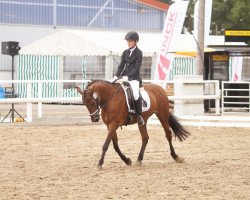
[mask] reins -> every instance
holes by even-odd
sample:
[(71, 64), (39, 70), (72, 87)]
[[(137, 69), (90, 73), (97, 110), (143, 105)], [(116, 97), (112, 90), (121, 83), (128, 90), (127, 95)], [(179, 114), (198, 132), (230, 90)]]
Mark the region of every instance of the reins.
[(100, 110), (101, 109), (112, 99), (121, 87), (121, 85), (119, 85), (119, 86), (115, 91), (111, 97), (111, 98), (108, 99), (104, 104), (100, 106)]

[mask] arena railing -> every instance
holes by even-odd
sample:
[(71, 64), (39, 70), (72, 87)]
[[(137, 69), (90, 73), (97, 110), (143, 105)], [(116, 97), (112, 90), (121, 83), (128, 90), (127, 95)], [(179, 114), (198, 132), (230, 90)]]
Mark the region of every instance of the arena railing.
[(242, 81), (236, 82), (226, 81), (222, 81), (222, 89), (221, 106), (221, 110), (222, 114), (230, 112), (232, 112), (245, 111), (243, 110), (250, 112), (250, 82)]
[[(79, 97), (60, 97), (62, 96), (54, 97), (42, 97), (43, 83), (75, 83), (75, 85), (87, 83), (91, 80), (0, 80), (0, 84), (10, 84), (12, 83), (17, 84), (21, 83), (23, 84), (27, 84), (27, 93), (25, 98), (20, 97), (14, 98), (4, 98), (0, 99), (0, 104), (23, 103), (27, 103), (27, 108), (26, 115), (27, 113), (26, 122), (32, 122), (32, 104), (37, 102), (38, 106), (38, 118), (42, 118), (43, 114), (42, 113), (42, 103), (66, 103), (64, 102), (71, 103), (81, 103), (83, 98)], [(220, 103), (221, 95), (219, 87), (219, 81), (215, 80), (203, 81), (167, 81), (147, 80), (143, 80), (143, 82), (147, 83), (166, 84), (174, 84), (178, 82), (189, 83), (196, 84), (194, 83), (205, 84), (213, 84), (215, 89), (215, 94), (211, 95), (199, 95), (167, 96), (171, 100), (198, 100), (215, 99), (215, 114), (219, 115), (220, 111)], [(36, 97), (32, 97), (32, 84), (38, 84), (38, 89)]]

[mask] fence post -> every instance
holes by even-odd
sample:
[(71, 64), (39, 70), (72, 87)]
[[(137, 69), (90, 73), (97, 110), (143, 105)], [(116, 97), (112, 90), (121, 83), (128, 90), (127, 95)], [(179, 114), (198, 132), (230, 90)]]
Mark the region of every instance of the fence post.
[[(220, 114), (220, 98), (216, 98), (215, 101), (215, 114), (218, 115)], [(216, 90), (215, 94), (220, 96), (220, 86), (219, 88), (220, 83), (218, 80), (216, 83)]]
[[(40, 100), (38, 103), (38, 118), (42, 118), (42, 103)], [(39, 99), (42, 98), (42, 82), (39, 82), (38, 85), (38, 97)]]
[[(32, 122), (32, 103), (28, 102), (27, 103), (27, 122)], [(32, 89), (32, 84), (33, 83), (29, 82), (27, 84), (27, 98), (31, 98), (32, 97), (31, 93)]]

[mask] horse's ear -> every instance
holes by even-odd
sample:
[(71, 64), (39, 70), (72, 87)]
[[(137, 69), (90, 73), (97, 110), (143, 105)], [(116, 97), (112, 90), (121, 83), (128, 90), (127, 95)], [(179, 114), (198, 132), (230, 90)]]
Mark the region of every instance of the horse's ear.
[(83, 95), (83, 90), (78, 86), (76, 86), (76, 89), (78, 92), (79, 93), (82, 95)]

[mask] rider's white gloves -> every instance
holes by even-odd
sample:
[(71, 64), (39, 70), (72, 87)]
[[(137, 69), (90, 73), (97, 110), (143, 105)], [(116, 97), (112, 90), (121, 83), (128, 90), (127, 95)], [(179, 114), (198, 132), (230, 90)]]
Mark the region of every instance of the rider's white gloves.
[(116, 76), (114, 76), (112, 80), (112, 82), (116, 80), (118, 77)]
[(128, 76), (123, 76), (122, 78), (117, 80), (116, 83), (123, 84), (123, 82), (127, 82), (128, 80)]
[(128, 80), (128, 76), (123, 76), (122, 78), (123, 82), (127, 82)]

